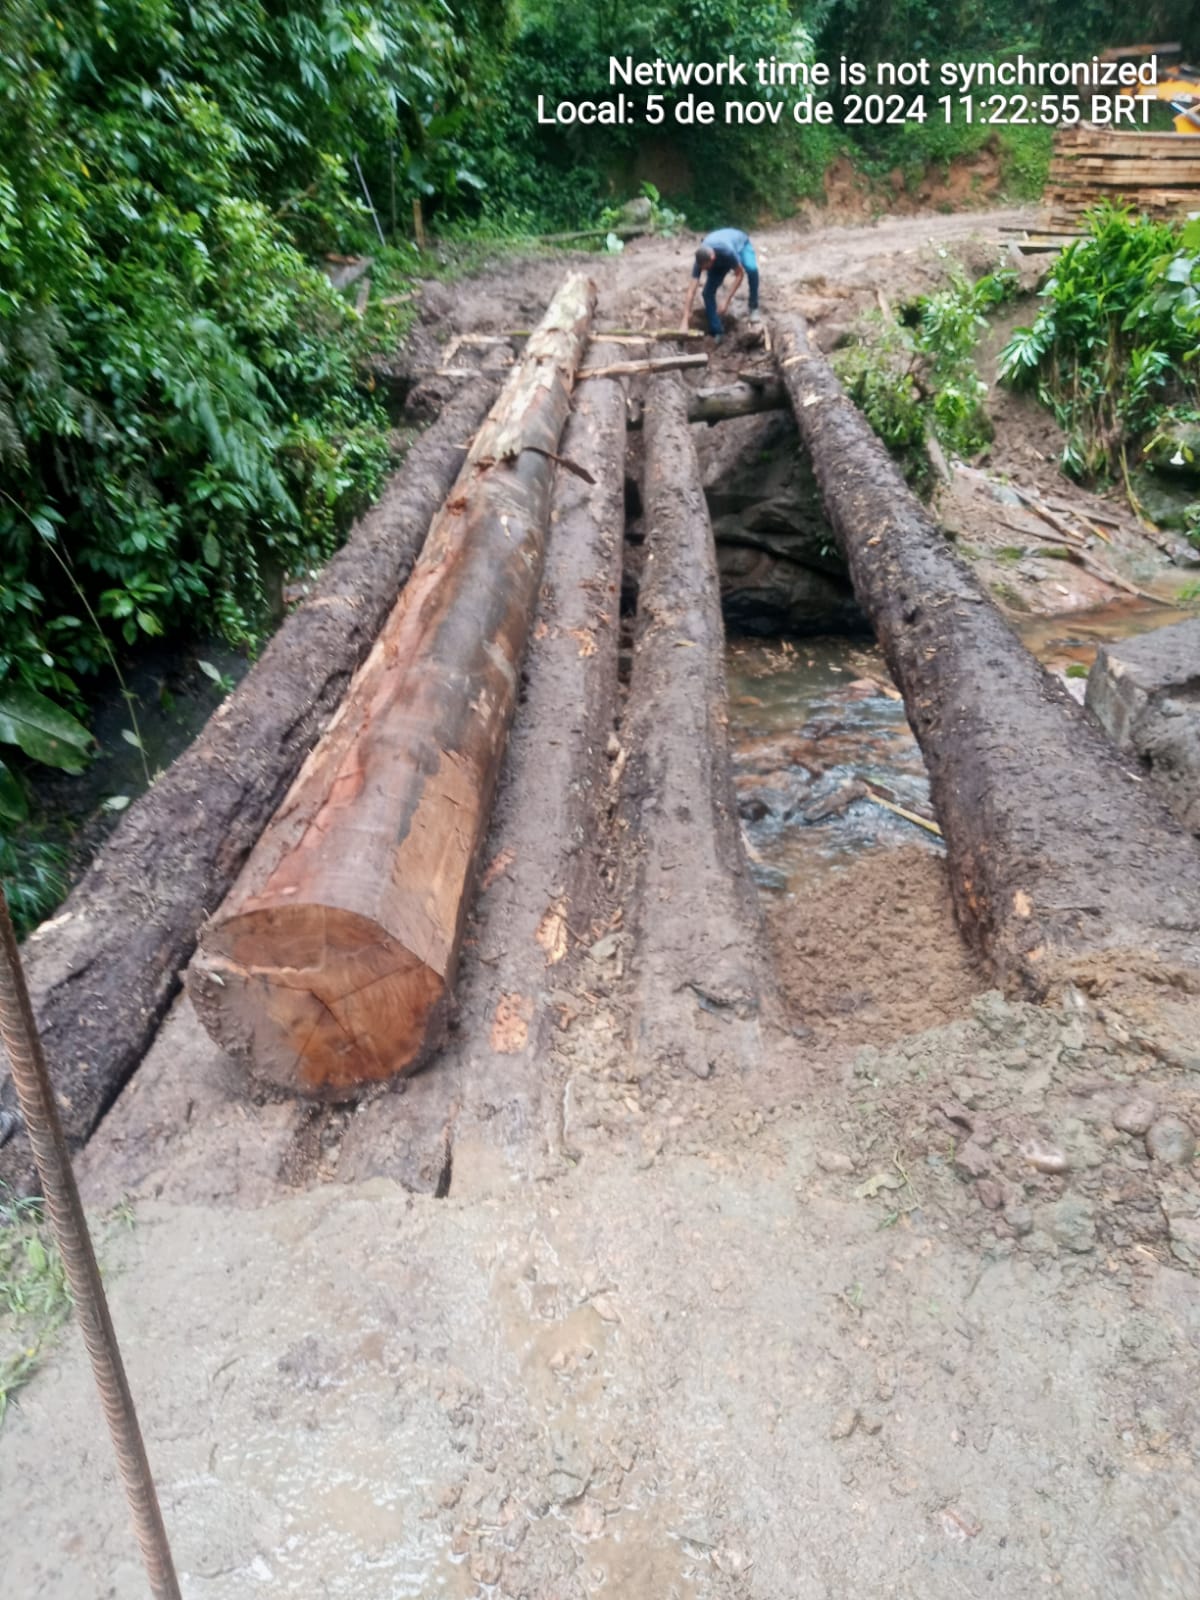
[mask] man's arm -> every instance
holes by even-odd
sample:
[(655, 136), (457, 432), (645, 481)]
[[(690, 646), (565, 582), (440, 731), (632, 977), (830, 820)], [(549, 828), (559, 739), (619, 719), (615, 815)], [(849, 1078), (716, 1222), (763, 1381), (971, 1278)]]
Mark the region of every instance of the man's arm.
[(693, 305), (699, 281), (698, 277), (693, 276), (689, 284), (684, 313), (679, 331), (686, 333), (689, 329)]
[(744, 269), (739, 261), (736, 267), (736, 273), (733, 284), (721, 309), (721, 315), (725, 316), (733, 299), (745, 276)]

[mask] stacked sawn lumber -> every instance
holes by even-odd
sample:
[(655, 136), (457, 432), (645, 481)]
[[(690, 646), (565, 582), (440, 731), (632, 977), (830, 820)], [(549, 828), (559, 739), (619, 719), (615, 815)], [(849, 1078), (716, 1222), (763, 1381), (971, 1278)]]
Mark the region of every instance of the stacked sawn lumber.
[(1115, 130), (1083, 125), (1058, 132), (1043, 201), (1042, 225), (1048, 229), (1073, 228), (1086, 208), (1104, 200), (1135, 205), (1139, 212), (1156, 219), (1178, 219), (1200, 209), (1200, 136)]

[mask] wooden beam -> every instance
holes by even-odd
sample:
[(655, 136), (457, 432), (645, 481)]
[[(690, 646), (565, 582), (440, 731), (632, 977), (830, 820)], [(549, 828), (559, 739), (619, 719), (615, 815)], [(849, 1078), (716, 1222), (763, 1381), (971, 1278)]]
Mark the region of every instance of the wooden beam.
[(519, 672), (540, 580), (555, 458), (596, 296), (587, 278), (575, 273), (564, 282), (477, 438), (458, 481), (438, 516), (403, 595), (350, 689), (337, 718), (310, 757), (224, 905), (205, 929), (188, 984), (197, 1012), (213, 1036), (256, 1075), (293, 1092), (330, 1099), (349, 1098), (366, 1084), (414, 1069), (443, 1039), (471, 889), (516, 697)]
[(708, 354), (695, 354), (610, 363), (580, 370), (577, 376), (580, 381), (587, 379), (642, 375), (705, 367), (708, 363)]

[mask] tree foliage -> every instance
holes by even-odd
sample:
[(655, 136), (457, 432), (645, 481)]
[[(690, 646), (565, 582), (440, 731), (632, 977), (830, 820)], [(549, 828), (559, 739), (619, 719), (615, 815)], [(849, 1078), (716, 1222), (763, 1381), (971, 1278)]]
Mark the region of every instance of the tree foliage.
[(1032, 326), (1017, 328), (1001, 354), (1001, 377), (1009, 383), (1034, 387), (1044, 404), (1052, 408), (1066, 435), (1063, 465), (1079, 477), (1103, 473), (1128, 478), (1130, 445), (1175, 422), (1200, 423), (1200, 223), (1183, 229), (1137, 218), (1127, 209), (1104, 206), (1090, 214), (1088, 236), (1062, 252), (1044, 289), (1042, 309)]

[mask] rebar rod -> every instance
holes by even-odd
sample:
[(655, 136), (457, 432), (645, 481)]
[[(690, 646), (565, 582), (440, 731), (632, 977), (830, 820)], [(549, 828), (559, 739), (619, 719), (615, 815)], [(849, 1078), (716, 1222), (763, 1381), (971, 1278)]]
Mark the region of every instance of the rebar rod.
[(112, 1440), (138, 1543), (155, 1600), (180, 1600), (180, 1592), (156, 1491), (78, 1191), (22, 969), (16, 939), (5, 897), (0, 891), (0, 1030), (46, 1203)]

